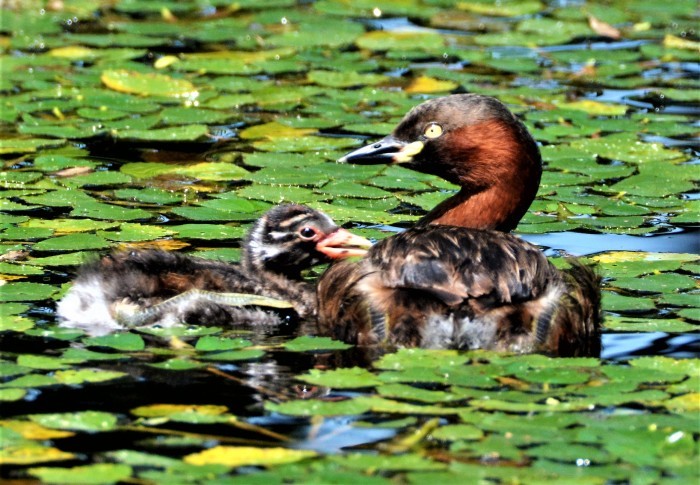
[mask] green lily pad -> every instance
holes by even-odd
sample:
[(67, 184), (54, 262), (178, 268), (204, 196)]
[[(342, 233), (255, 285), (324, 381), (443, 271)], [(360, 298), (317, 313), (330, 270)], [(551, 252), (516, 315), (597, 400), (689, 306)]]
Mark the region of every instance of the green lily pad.
[(61, 139), (49, 139), (37, 138), (8, 138), (0, 140), (0, 154), (25, 153), (32, 153), (36, 152), (40, 149), (52, 147), (57, 147), (65, 144), (67, 140)]
[(114, 429), (117, 425), (117, 416), (113, 414), (99, 411), (93, 411), (89, 410), (70, 413), (42, 414), (31, 414), (28, 416), (30, 420), (47, 428), (94, 432), (109, 431)]
[(199, 338), (195, 346), (195, 350), (204, 352), (241, 349), (249, 346), (253, 343), (244, 339), (234, 339), (210, 336), (204, 336)]
[(693, 331), (697, 330), (697, 326), (679, 319), (672, 319), (664, 318), (660, 319), (624, 317), (620, 317), (606, 316), (604, 323), (605, 328), (613, 331), (632, 332), (658, 332), (677, 333)]
[(1, 287), (0, 296), (0, 301), (8, 302), (17, 301), (38, 301), (50, 298), (57, 290), (54, 286), (42, 283), (24, 282), (7, 283)]
[(78, 385), (88, 383), (103, 382), (127, 376), (127, 373), (115, 371), (106, 371), (90, 369), (81, 369), (79, 370), (62, 370), (56, 371), (54, 375), (57, 381), (60, 383), (71, 385)]
[(9, 388), (11, 389), (0, 389), (0, 402), (6, 402), (17, 401), (22, 399), (27, 395), (27, 391), (23, 389), (15, 389)]
[(363, 49), (379, 51), (407, 49), (434, 50), (438, 50), (444, 48), (444, 41), (442, 37), (432, 32), (403, 32), (381, 31), (372, 31), (361, 35), (356, 41), (357, 46)]
[(89, 346), (108, 347), (122, 351), (137, 351), (145, 349), (145, 342), (139, 335), (131, 333), (119, 333), (116, 334), (98, 337), (92, 337), (84, 340), (85, 345)]
[(411, 453), (400, 455), (391, 456), (391, 455), (384, 456), (354, 453), (338, 456), (330, 456), (329, 460), (343, 467), (365, 470), (395, 471), (404, 470), (439, 470), (446, 469), (447, 465), (439, 462), (430, 460), (420, 455)]
[(361, 85), (362, 86), (380, 84), (387, 81), (389, 78), (383, 75), (377, 74), (364, 74), (351, 71), (347, 72), (321, 71), (310, 71), (307, 75), (309, 81), (322, 86), (326, 86), (334, 88), (343, 88)]
[(371, 407), (369, 403), (355, 399), (351, 399), (340, 401), (325, 401), (313, 399), (307, 400), (297, 400), (280, 403), (275, 403), (268, 401), (265, 404), (265, 409), (271, 412), (275, 412), (295, 416), (323, 416), (354, 415), (361, 414), (368, 411)]
[(156, 204), (163, 205), (181, 202), (185, 198), (183, 194), (176, 192), (164, 190), (152, 187), (141, 189), (123, 189), (115, 190), (114, 195), (120, 199), (149, 204)]
[(104, 249), (110, 247), (107, 240), (95, 234), (79, 233), (62, 236), (54, 237), (40, 241), (34, 245), (34, 250), (47, 251), (87, 250), (92, 249)]
[(649, 274), (641, 278), (627, 277), (629, 278), (619, 278), (610, 283), (616, 287), (634, 291), (652, 292), (657, 293), (674, 292), (696, 288), (698, 283), (694, 278), (684, 275), (672, 273)]
[(33, 162), (33, 168), (44, 171), (55, 171), (73, 167), (85, 167), (94, 168), (99, 164), (95, 161), (82, 158), (77, 158), (61, 155), (42, 155), (35, 158)]
[(206, 367), (206, 364), (185, 360), (178, 359), (170, 359), (163, 362), (158, 363), (154, 364), (149, 364), (149, 366), (159, 369), (165, 370), (182, 371), (187, 371), (201, 368)]
[(283, 346), (286, 350), (294, 352), (313, 351), (342, 350), (352, 347), (351, 345), (325, 337), (300, 336), (284, 343)]
[(101, 171), (88, 174), (62, 179), (62, 184), (71, 187), (98, 186), (121, 185), (131, 182), (131, 178), (123, 173), (115, 172), (107, 172)]
[(147, 178), (152, 178), (166, 175), (187, 177), (195, 179), (214, 181), (236, 179), (248, 173), (246, 170), (231, 163), (217, 162), (204, 162), (183, 166), (164, 163), (148, 162), (134, 162), (125, 164), (121, 168), (121, 172), (140, 179)]
[(190, 125), (156, 129), (115, 129), (112, 133), (117, 139), (147, 141), (174, 142), (195, 141), (205, 137), (209, 132), (207, 125), (195, 124)]
[(197, 96), (197, 91), (192, 83), (183, 79), (177, 79), (167, 76), (153, 73), (149, 74), (125, 70), (105, 70), (101, 76), (101, 81), (109, 88), (116, 91), (141, 95), (146, 96), (151, 96), (155, 95), (160, 96), (183, 97), (191, 98)]
[(299, 379), (312, 384), (338, 388), (347, 388), (372, 387), (381, 383), (374, 374), (362, 368), (355, 367), (351, 368), (344, 368), (326, 371), (320, 371), (314, 368), (308, 373), (297, 377)]
[(64, 369), (69, 367), (68, 363), (63, 359), (55, 357), (26, 354), (24, 355), (20, 355), (17, 360), (17, 364), (23, 366), (30, 368), (47, 370)]
[(130, 478), (132, 474), (132, 467), (122, 464), (96, 464), (70, 468), (50, 467), (30, 468), (29, 473), (46, 483), (77, 483), (98, 485), (116, 483)]
[(242, 238), (245, 233), (245, 228), (224, 225), (208, 224), (183, 224), (176, 226), (171, 226), (171, 230), (178, 234), (182, 238), (191, 239), (214, 240), (233, 240)]
[(465, 424), (459, 424), (455, 425), (447, 425), (439, 428), (431, 433), (434, 438), (440, 440), (454, 441), (459, 440), (476, 440), (481, 439), (484, 435), (483, 431), (473, 425)]
[(655, 306), (652, 300), (645, 298), (627, 296), (616, 293), (608, 292), (603, 292), (603, 297), (602, 301), (603, 309), (614, 312), (642, 312), (655, 310)]

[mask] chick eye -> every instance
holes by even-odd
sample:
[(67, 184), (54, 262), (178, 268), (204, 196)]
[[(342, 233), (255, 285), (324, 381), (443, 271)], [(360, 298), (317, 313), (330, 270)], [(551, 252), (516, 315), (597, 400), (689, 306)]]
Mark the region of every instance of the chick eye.
[(313, 228), (306, 226), (299, 230), (299, 233), (302, 238), (309, 239), (313, 238), (316, 234), (316, 232)]
[(434, 139), (442, 135), (443, 131), (442, 127), (436, 123), (430, 123), (424, 131), (424, 136), (429, 139)]

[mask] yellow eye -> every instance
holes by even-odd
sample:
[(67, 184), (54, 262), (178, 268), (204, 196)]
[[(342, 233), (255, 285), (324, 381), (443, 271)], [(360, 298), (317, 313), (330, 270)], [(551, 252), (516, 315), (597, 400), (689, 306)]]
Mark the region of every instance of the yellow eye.
[(426, 128), (424, 132), (424, 136), (429, 139), (434, 139), (442, 135), (443, 131), (442, 127), (436, 123), (430, 123)]

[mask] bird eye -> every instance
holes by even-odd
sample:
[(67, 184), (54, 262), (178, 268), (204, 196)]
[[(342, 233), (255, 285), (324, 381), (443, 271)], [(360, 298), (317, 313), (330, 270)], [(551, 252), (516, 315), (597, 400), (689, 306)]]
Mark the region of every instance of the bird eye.
[(442, 127), (436, 123), (430, 123), (426, 128), (424, 132), (424, 136), (429, 139), (433, 139), (437, 138), (442, 135), (443, 131)]
[(306, 239), (310, 239), (316, 236), (316, 232), (313, 228), (306, 226), (299, 230), (299, 233), (301, 237)]

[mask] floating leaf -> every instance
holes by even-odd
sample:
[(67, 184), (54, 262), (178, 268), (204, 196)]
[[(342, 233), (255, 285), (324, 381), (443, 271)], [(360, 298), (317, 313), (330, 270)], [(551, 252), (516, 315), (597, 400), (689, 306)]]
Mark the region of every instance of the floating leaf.
[(28, 282), (18, 282), (16, 283), (9, 283), (0, 287), (0, 301), (37, 301), (46, 299), (52, 296), (57, 291), (56, 287), (47, 284)]
[(298, 379), (314, 384), (319, 385), (337, 388), (348, 388), (371, 387), (382, 383), (377, 379), (375, 375), (364, 369), (357, 367), (352, 368), (344, 368), (322, 372), (316, 369), (312, 369), (308, 374), (298, 376)]
[(413, 80), (409, 86), (404, 89), (408, 93), (430, 93), (451, 91), (458, 87), (458, 84), (454, 82), (441, 80), (425, 76), (420, 76)]
[(175, 404), (157, 404), (153, 405), (139, 407), (131, 410), (132, 414), (142, 417), (167, 417), (178, 414), (189, 413), (201, 414), (218, 416), (225, 413), (229, 410), (226, 406), (214, 405), (197, 405)]
[(147, 162), (134, 162), (125, 164), (121, 167), (121, 171), (126, 174), (139, 178), (152, 178), (165, 175), (174, 175), (188, 177), (195, 179), (215, 181), (237, 179), (248, 173), (245, 169), (231, 163), (217, 162), (203, 162), (187, 165), (179, 165), (163, 163)]
[(47, 251), (85, 250), (90, 249), (104, 249), (109, 247), (108, 241), (100, 236), (93, 234), (78, 233), (55, 237), (40, 241), (34, 245), (34, 250)]
[(351, 399), (339, 401), (325, 401), (314, 399), (308, 399), (304, 400), (297, 400), (280, 403), (279, 404), (268, 401), (265, 404), (265, 409), (269, 411), (296, 416), (323, 416), (354, 415), (361, 414), (369, 411), (371, 407), (370, 403), (356, 399)]
[(446, 464), (430, 460), (420, 455), (412, 453), (392, 456), (385, 456), (355, 453), (350, 453), (342, 456), (330, 456), (329, 460), (341, 466), (356, 469), (368, 471), (379, 470), (385, 472), (389, 471), (412, 470), (440, 470), (448, 468)]
[(79, 467), (67, 468), (51, 467), (33, 468), (29, 469), (29, 473), (46, 483), (75, 483), (95, 485), (116, 483), (129, 479), (132, 474), (132, 470), (130, 466), (121, 464), (94, 464)]
[(365, 74), (352, 71), (345, 72), (323, 71), (310, 71), (307, 75), (309, 81), (319, 85), (337, 88), (342, 88), (356, 86), (363, 86), (379, 84), (388, 80), (389, 78), (383, 75), (377, 74)]
[(232, 467), (249, 466), (266, 466), (292, 463), (317, 456), (316, 452), (309, 450), (292, 450), (284, 448), (262, 448), (248, 447), (216, 446), (216, 447), (197, 453), (188, 455), (183, 458), (186, 463), (197, 465), (220, 464)]
[(286, 350), (294, 352), (311, 351), (317, 351), (340, 350), (346, 349), (352, 347), (351, 345), (325, 337), (300, 336), (284, 343), (283, 346)]
[(202, 352), (228, 350), (241, 349), (252, 345), (251, 341), (239, 338), (240, 339), (234, 339), (210, 336), (205, 336), (200, 338), (199, 338), (195, 346), (195, 349)]
[(113, 135), (118, 139), (130, 139), (144, 141), (173, 142), (195, 141), (203, 137), (208, 134), (209, 130), (206, 125), (196, 124), (190, 124), (190, 125), (156, 129), (118, 129), (113, 131)]
[(484, 435), (480, 429), (472, 425), (466, 424), (459, 424), (455, 425), (449, 425), (440, 427), (431, 433), (434, 439), (453, 441), (460, 440), (476, 440), (481, 439)]
[(80, 411), (71, 413), (41, 414), (33, 414), (28, 416), (30, 420), (48, 428), (57, 429), (63, 429), (92, 432), (107, 431), (114, 429), (117, 424), (117, 418), (114, 414), (97, 411)]
[(355, 41), (359, 48), (382, 51), (391, 50), (409, 49), (432, 50), (442, 49), (445, 46), (442, 37), (432, 32), (398, 32), (377, 30), (365, 33)]
[(139, 335), (131, 333), (119, 333), (117, 334), (89, 338), (84, 340), (84, 343), (89, 346), (108, 347), (123, 351), (137, 351), (145, 349), (145, 342)]
[(79, 370), (70, 370), (56, 371), (54, 375), (57, 381), (60, 383), (71, 385), (76, 385), (88, 383), (102, 382), (127, 376), (127, 374), (123, 372), (88, 369), (83, 369)]
[(6, 138), (4, 139), (0, 139), (0, 154), (23, 153), (33, 153), (43, 148), (54, 147), (60, 146), (66, 143), (66, 140), (34, 138)]
[(147, 96), (154, 96), (186, 97), (190, 98), (198, 95), (197, 91), (192, 83), (183, 79), (176, 79), (162, 74), (150, 73), (146, 74), (122, 69), (123, 70), (108, 70), (103, 72), (100, 79), (108, 88), (121, 92), (137, 94)]
[(27, 465), (46, 462), (70, 460), (76, 457), (73, 453), (65, 452), (57, 448), (44, 446), (29, 445), (25, 447), (3, 447), (0, 451), (0, 463), (7, 465), (11, 464), (18, 465)]
[[(4, 402), (17, 401), (23, 399), (27, 395), (27, 391), (23, 389), (18, 389), (9, 388), (5, 389), (0, 389), (0, 402)], [(2, 462), (2, 452), (0, 452), (0, 462)]]
[(17, 362), (19, 365), (35, 369), (51, 370), (56, 369), (64, 369), (70, 366), (61, 358), (39, 355), (24, 354), (17, 357)]

